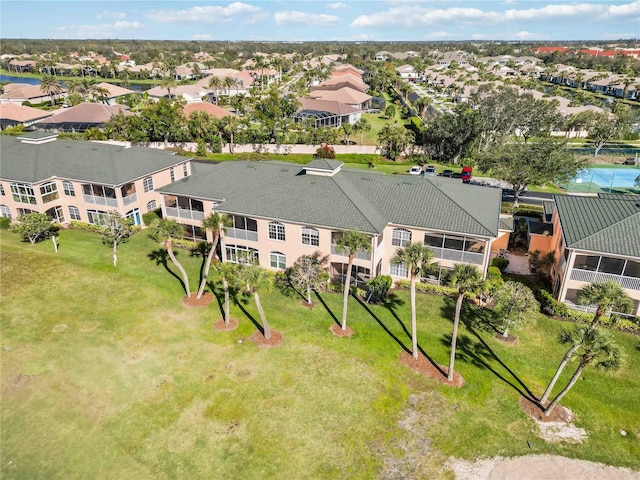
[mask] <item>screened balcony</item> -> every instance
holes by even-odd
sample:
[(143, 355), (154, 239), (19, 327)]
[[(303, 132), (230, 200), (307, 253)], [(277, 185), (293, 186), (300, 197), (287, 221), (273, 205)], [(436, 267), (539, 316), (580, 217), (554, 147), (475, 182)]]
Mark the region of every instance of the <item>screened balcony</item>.
[(118, 203), (115, 189), (107, 186), (92, 184), (82, 184), (83, 192), (83, 202), (111, 207), (118, 207)]
[(198, 220), (202, 221), (205, 218), (203, 202), (188, 197), (170, 196), (165, 196), (164, 199), (165, 209), (167, 217), (171, 217), (185, 219)]
[(640, 290), (640, 262), (628, 259), (617, 258), (601, 256), (577, 255), (569, 279), (587, 283), (596, 283), (608, 281), (613, 281), (621, 285), (623, 288), (633, 290)]

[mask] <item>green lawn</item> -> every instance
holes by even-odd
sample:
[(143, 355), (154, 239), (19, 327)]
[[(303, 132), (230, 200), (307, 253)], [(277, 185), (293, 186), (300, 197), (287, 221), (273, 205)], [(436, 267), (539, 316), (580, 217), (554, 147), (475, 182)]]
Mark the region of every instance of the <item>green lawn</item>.
[[(536, 325), (520, 333), (518, 345), (503, 345), (488, 333), (461, 326), (457, 366), (467, 385), (454, 390), (417, 375), (397, 361), (402, 349), (410, 346), (408, 293), (396, 291), (389, 307), (365, 305), (351, 299), (349, 324), (357, 332), (353, 338), (335, 338), (329, 331), (333, 316), (340, 317), (341, 295), (324, 293), (320, 304), (309, 310), (276, 290), (263, 296), (263, 305), (272, 327), (284, 333), (285, 341), (280, 348), (261, 349), (245, 339), (257, 329), (250, 320), (259, 318), (252, 300), (231, 310), (240, 323), (238, 331), (216, 332), (211, 324), (221, 316), (217, 303), (198, 309), (181, 306), (181, 283), (149, 255), (160, 248), (142, 232), (120, 248), (117, 270), (111, 265), (110, 251), (94, 233), (63, 230), (57, 255), (49, 241), (35, 246), (19, 242), (15, 233), (0, 232), (1, 304), (1, 469), (3, 479), (170, 478), (348, 478), (365, 479), (377, 477), (387, 460), (402, 457), (402, 445), (407, 442), (409, 455), (422, 457), (423, 441), (428, 441), (433, 454), (410, 478), (452, 478), (451, 472), (439, 471), (448, 455), (472, 459), (483, 456), (552, 453), (640, 469), (640, 342), (637, 336), (614, 332), (629, 356), (626, 367), (614, 376), (588, 370), (562, 403), (576, 412), (576, 424), (590, 435), (582, 445), (549, 444), (538, 438), (536, 425), (518, 408), (518, 398), (526, 388), (540, 394), (565, 351), (554, 339), (562, 328), (571, 326), (539, 316)], [(453, 301), (442, 297), (418, 295), (419, 344), (437, 363), (447, 363)], [(190, 273), (193, 290), (201, 260), (182, 251), (178, 255)], [(467, 321), (476, 321), (481, 312), (471, 307), (464, 312)], [(411, 433), (397, 423), (410, 416)]]

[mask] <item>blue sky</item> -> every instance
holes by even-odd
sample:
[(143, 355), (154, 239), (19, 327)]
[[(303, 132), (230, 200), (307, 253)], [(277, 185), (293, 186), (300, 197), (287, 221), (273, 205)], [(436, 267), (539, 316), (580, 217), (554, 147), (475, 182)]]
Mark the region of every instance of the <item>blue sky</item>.
[(502, 40), (608, 40), (640, 37), (640, 1), (620, 0), (585, 0), (574, 2), (563, 0), (530, 1), (516, 0), (390, 0), (366, 1), (362, 0), (322, 1), (308, 0), (286, 1), (275, 0), (222, 2), (160, 1), (131, 0), (126, 2), (104, 0), (64, 1), (0, 0), (0, 38), (91, 38), (197, 40), (267, 40), (288, 41), (323, 40), (365, 41)]

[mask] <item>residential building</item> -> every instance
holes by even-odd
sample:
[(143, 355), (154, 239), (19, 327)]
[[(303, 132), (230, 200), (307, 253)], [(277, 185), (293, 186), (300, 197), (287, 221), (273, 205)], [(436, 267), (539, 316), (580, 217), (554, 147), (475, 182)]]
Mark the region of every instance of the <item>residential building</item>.
[(189, 158), (178, 156), (171, 152), (140, 147), (123, 147), (94, 142), (63, 140), (57, 139), (57, 134), (45, 132), (34, 132), (18, 137), (4, 136), (0, 144), (0, 216), (15, 219), (26, 213), (36, 212), (45, 213), (63, 225), (75, 220), (99, 225), (103, 215), (113, 210), (132, 219), (134, 224), (142, 225), (142, 213), (153, 210), (160, 206), (160, 196), (156, 188), (191, 174), (191, 163)]
[(358, 108), (336, 101), (320, 99), (302, 98), (297, 98), (298, 102), (300, 103), (300, 107), (294, 117), (294, 122), (300, 122), (309, 119), (313, 120), (315, 127), (339, 127), (346, 123), (355, 124), (361, 117), (362, 111)]
[(83, 132), (91, 128), (103, 128), (106, 123), (115, 115), (121, 114), (126, 116), (130, 116), (134, 115), (125, 104), (107, 105), (100, 103), (81, 103), (72, 107), (59, 109), (50, 116), (35, 123), (34, 126), (39, 129), (48, 130), (59, 132)]
[(3, 86), (4, 93), (0, 97), (0, 103), (12, 102), (13, 103), (22, 104), (27, 101), (32, 104), (37, 104), (45, 102), (51, 102), (53, 96), (54, 100), (67, 97), (66, 91), (62, 90), (57, 94), (50, 95), (50, 94), (42, 90), (41, 85), (33, 85), (22, 83), (10, 83)]
[(573, 308), (581, 308), (577, 304), (577, 293), (583, 287), (595, 282), (612, 281), (619, 283), (634, 302), (633, 315), (640, 316), (640, 195), (627, 195), (601, 194), (597, 197), (575, 196), (555, 196), (555, 208), (552, 219), (553, 227), (550, 242), (556, 257), (556, 265), (552, 271), (553, 291), (557, 299)]
[(12, 127), (19, 125), (29, 126), (38, 121), (52, 115), (52, 112), (21, 105), (11, 102), (0, 103), (0, 129), (4, 129), (8, 127)]
[[(279, 162), (223, 162), (219, 164), (193, 163), (193, 175), (160, 188), (163, 217), (183, 223), (193, 240), (201, 240), (208, 234), (202, 230), (202, 221), (212, 210), (231, 216), (234, 225), (221, 237), (221, 252), (224, 261), (237, 262), (240, 255), (248, 255), (264, 268), (282, 270), (292, 265), (301, 255), (314, 253), (317, 249), (324, 255), (329, 255), (330, 276), (339, 281), (346, 273), (348, 255), (337, 248), (337, 240), (344, 231), (357, 230), (370, 236), (371, 252), (357, 252), (353, 267), (354, 281), (363, 282), (376, 275), (389, 274), (396, 280), (408, 279), (406, 267), (390, 262), (398, 248), (417, 242), (430, 246), (441, 269), (448, 269), (461, 262), (475, 265), (484, 273), (488, 268), (491, 250), (503, 247), (510, 227), (500, 220), (501, 190), (464, 184), (458, 180), (439, 177), (394, 176), (358, 170), (343, 169), (343, 163), (334, 160), (316, 159), (304, 166)], [(440, 279), (437, 273), (430, 280), (436, 282)]]

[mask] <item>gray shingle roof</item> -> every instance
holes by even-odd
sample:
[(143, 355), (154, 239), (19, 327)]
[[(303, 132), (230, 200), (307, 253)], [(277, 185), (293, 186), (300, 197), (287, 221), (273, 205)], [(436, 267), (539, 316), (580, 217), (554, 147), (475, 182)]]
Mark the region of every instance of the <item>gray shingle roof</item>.
[(53, 177), (111, 185), (119, 185), (186, 161), (188, 159), (166, 151), (139, 147), (128, 148), (92, 142), (60, 140), (39, 144), (26, 144), (13, 137), (3, 136), (0, 139), (0, 178), (10, 181), (34, 183)]
[(301, 223), (344, 230), (353, 229), (372, 234), (381, 233), (387, 223), (491, 237), (497, 237), (501, 194), (499, 189), (469, 185), (450, 179), (389, 175), (344, 169), (332, 176), (305, 175), (299, 165), (276, 162), (224, 162), (217, 165), (195, 164), (192, 176), (158, 189), (162, 193), (214, 200), (224, 200), (218, 208), (222, 212)]
[(337, 160), (331, 159), (320, 158), (316, 158), (311, 161), (304, 166), (307, 168), (311, 168), (315, 169), (332, 171), (342, 166), (343, 162)]
[(625, 256), (640, 257), (640, 195), (619, 195), (602, 197), (562, 196), (554, 196), (566, 244), (570, 248)]

